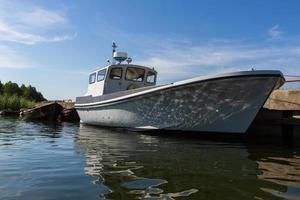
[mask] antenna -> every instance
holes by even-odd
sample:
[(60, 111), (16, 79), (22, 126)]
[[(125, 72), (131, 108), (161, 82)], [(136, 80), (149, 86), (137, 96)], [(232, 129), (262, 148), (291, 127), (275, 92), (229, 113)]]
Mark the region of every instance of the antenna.
[(130, 57), (128, 57), (126, 61), (129, 65), (132, 61), (132, 58)]
[(115, 64), (114, 55), (115, 51), (116, 52), (117, 45), (114, 40), (113, 42), (112, 40), (112, 64)]
[(112, 53), (112, 57), (113, 55), (116, 50), (117, 46), (115, 42), (113, 40), (112, 45), (112, 50), (113, 48)]

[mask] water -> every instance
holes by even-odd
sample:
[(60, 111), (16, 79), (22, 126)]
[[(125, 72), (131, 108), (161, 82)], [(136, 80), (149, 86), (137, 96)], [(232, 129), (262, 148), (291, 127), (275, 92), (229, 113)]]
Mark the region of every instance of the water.
[(133, 199), (237, 199), (300, 199), (300, 152), (298, 147), (289, 148), (281, 145), (252, 144), (237, 142), (214, 141), (192, 136), (183, 136), (170, 135), (137, 133), (121, 130), (112, 130), (69, 123), (57, 124), (50, 124), (27, 122), (15, 119), (0, 119), (0, 199), (40, 199)]

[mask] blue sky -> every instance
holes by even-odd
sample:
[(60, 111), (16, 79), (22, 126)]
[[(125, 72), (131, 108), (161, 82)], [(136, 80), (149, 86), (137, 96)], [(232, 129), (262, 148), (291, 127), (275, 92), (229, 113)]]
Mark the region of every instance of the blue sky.
[[(85, 93), (89, 72), (99, 66), (104, 66), (111, 53), (111, 41), (116, 41), (119, 46), (118, 50), (128, 52), (135, 64), (142, 64), (156, 68), (159, 73), (159, 83), (171, 82), (200, 75), (222, 72), (252, 69), (277, 69), (288, 75), (300, 75), (300, 1), (264, 0), (241, 0), (237, 1), (231, 0), (222, 1), (210, 0), (204, 1), (180, 0), (165, 0), (91, 1), (55, 1), (30, 1), (0, 0), (0, 80), (4, 82), (11, 80), (19, 83), (31, 84), (43, 93), (48, 99), (72, 99)], [(291, 84), (286, 87), (295, 87), (299, 84)]]

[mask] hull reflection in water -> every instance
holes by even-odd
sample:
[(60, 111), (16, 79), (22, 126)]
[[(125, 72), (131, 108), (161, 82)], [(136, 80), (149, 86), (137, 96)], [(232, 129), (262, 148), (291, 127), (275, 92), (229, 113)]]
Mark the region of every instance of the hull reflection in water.
[[(85, 173), (94, 177), (94, 183), (106, 189), (103, 195), (109, 199), (177, 199), (177, 197), (189, 199), (273, 199), (290, 196), (295, 197), (297, 193), (289, 191), (290, 186), (295, 185), (288, 182), (273, 181), (279, 176), (292, 181), (299, 180), (299, 169), (294, 164), (284, 163), (282, 167), (285, 168), (294, 167), (293, 175), (283, 174), (280, 170), (276, 170), (267, 177), (265, 175), (269, 168), (265, 169), (261, 164), (266, 159), (274, 155), (264, 154), (262, 158), (260, 153), (267, 150), (260, 148), (261, 152), (255, 151), (256, 146), (245, 146), (244, 144), (197, 140), (192, 138), (188, 139), (178, 136), (163, 137), (156, 135), (148, 135), (137, 133), (105, 129), (81, 125), (76, 136), (76, 144), (80, 147), (85, 148), (86, 164)], [(300, 192), (300, 188), (296, 187), (296, 191)], [(279, 165), (275, 161), (273, 165)], [(280, 156), (285, 156), (282, 152)]]
[[(156, 175), (152, 177), (155, 172), (148, 171), (147, 167), (152, 164), (153, 160), (145, 165), (139, 160), (140, 156), (146, 156), (150, 154), (150, 160), (152, 155), (158, 153), (156, 149), (149, 148), (142, 149), (141, 147), (145, 145), (150, 146), (157, 144), (156, 138), (148, 138), (144, 135), (133, 134), (129, 135), (106, 129), (99, 129), (87, 126), (81, 126), (76, 137), (76, 144), (81, 147), (87, 148), (85, 153), (86, 159), (86, 166), (84, 170), (86, 174), (95, 177), (94, 184), (98, 184), (105, 189), (102, 197), (106, 196), (113, 199), (127, 198), (130, 199), (134, 197), (157, 199), (173, 199), (177, 197), (185, 197), (197, 192), (199, 189), (191, 188), (174, 192), (168, 191), (167, 193), (159, 187), (168, 183), (168, 181)], [(142, 172), (147, 169), (146, 173)]]

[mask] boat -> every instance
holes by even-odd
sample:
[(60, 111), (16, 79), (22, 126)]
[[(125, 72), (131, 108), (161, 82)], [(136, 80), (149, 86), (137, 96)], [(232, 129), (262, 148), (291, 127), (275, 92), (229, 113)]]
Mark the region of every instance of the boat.
[(116, 43), (113, 43), (112, 62), (108, 60), (108, 64), (105, 67), (92, 71), (89, 76), (89, 82), (87, 91), (85, 95), (76, 98), (75, 107), (83, 124), (95, 125), (109, 127), (127, 128), (137, 130), (151, 130), (155, 129), (164, 130), (194, 131), (198, 132), (245, 133), (259, 111), (263, 106), (272, 91), (280, 87), (285, 81), (283, 74), (279, 71), (275, 70), (254, 70), (233, 72), (201, 76), (190, 79), (162, 85), (156, 85), (158, 72), (154, 68), (132, 64), (132, 60), (126, 52), (116, 52)]

